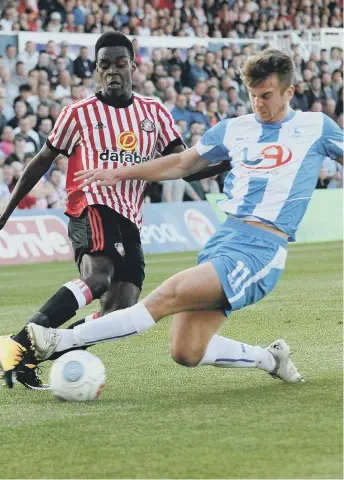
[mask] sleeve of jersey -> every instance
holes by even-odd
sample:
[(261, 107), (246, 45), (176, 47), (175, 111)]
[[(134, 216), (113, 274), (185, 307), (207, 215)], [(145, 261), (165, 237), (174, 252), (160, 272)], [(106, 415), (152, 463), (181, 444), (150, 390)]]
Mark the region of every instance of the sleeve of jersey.
[(199, 155), (207, 160), (212, 163), (218, 163), (224, 160), (230, 160), (228, 148), (224, 144), (224, 140), (227, 129), (229, 122), (228, 120), (223, 120), (217, 124), (205, 133), (202, 137), (196, 144), (196, 149)]
[(165, 108), (162, 104), (158, 106), (158, 116), (160, 123), (160, 129), (159, 136), (157, 142), (157, 149), (163, 156), (168, 155), (172, 151), (175, 146), (180, 145), (185, 145), (178, 131), (174, 120), (171, 114), (166, 107)]
[(330, 157), (334, 160), (338, 157), (343, 155), (343, 146), (344, 148), (343, 139), (343, 130), (339, 127), (337, 123), (329, 117), (323, 113), (323, 134), (321, 140), (320, 147), (322, 155)]
[(56, 121), (53, 129), (50, 133), (46, 142), (48, 147), (53, 151), (69, 156), (77, 143), (79, 139), (80, 134), (79, 133), (78, 124), (75, 117), (75, 110), (71, 109), (69, 105), (68, 107), (63, 108), (59, 116)]

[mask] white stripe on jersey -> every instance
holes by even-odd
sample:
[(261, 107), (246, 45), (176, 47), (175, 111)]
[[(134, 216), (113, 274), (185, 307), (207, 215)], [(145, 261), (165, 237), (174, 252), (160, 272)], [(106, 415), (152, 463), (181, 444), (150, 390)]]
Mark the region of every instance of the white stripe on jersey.
[[(253, 216), (262, 217), (272, 222), (276, 220), (280, 213), (283, 206), (288, 199), (292, 188), (293, 188), (296, 175), (299, 173), (300, 167), (310, 147), (309, 142), (304, 138), (291, 138), (290, 130), (294, 127), (306, 129), (310, 119), (305, 116), (296, 116), (288, 122), (282, 124), (276, 144), (287, 145), (293, 146), (293, 161), (286, 164), (274, 174), (272, 171), (268, 176), (268, 182), (265, 188), (263, 199), (256, 207), (252, 213)], [(316, 142), (322, 135), (323, 124), (318, 122), (312, 126), (312, 143)], [(264, 198), (268, 198), (272, 199), (268, 203), (264, 202)]]

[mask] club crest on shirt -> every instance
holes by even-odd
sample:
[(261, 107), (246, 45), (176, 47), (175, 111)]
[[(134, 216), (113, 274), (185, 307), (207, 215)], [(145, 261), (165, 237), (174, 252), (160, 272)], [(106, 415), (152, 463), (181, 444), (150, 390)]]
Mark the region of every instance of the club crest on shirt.
[(154, 132), (155, 130), (155, 126), (153, 122), (147, 118), (145, 118), (140, 124), (141, 129), (146, 132)]
[(123, 257), (125, 256), (125, 251), (124, 247), (122, 243), (115, 243), (114, 245), (118, 253)]

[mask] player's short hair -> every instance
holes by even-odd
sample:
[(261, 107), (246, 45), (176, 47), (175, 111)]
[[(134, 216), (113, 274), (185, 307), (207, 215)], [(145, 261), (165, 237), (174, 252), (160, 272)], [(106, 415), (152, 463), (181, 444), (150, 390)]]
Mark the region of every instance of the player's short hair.
[(295, 74), (295, 66), (293, 61), (289, 55), (277, 49), (269, 48), (256, 55), (248, 58), (241, 70), (241, 78), (247, 87), (252, 87), (256, 86), (264, 81), (273, 74), (277, 75), (281, 84), (286, 87), (293, 85)]
[(133, 45), (129, 38), (122, 33), (118, 31), (110, 31), (102, 34), (98, 39), (95, 46), (95, 56), (97, 61), (98, 52), (101, 48), (105, 47), (116, 46), (123, 46), (127, 48), (129, 52), (130, 58), (133, 62), (135, 56), (134, 51)]

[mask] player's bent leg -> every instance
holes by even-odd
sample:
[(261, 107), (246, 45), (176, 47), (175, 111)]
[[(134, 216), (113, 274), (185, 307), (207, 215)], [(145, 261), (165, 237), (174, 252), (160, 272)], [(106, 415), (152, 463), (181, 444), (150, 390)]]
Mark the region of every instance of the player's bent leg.
[(169, 336), (169, 352), (174, 361), (181, 365), (190, 367), (198, 365), (203, 358), (208, 345), (211, 339), (223, 324), (226, 320), (226, 316), (222, 310), (209, 310), (207, 311), (195, 311), (183, 312), (173, 315)]
[(185, 312), (174, 315), (171, 327), (169, 342), (170, 355), (178, 364), (189, 367), (205, 365), (228, 368), (258, 368), (267, 372), (272, 376), (288, 383), (297, 383), (303, 380), (290, 358), (290, 349), (284, 340), (278, 339), (266, 348), (250, 345), (217, 335), (216, 333), (226, 319), (224, 313), (218, 310), (213, 311)]
[(222, 286), (215, 269), (211, 263), (207, 262), (176, 274), (167, 280), (144, 299), (143, 303), (156, 322), (162, 318), (176, 313), (188, 311), (207, 310), (223, 307), (228, 304)]

